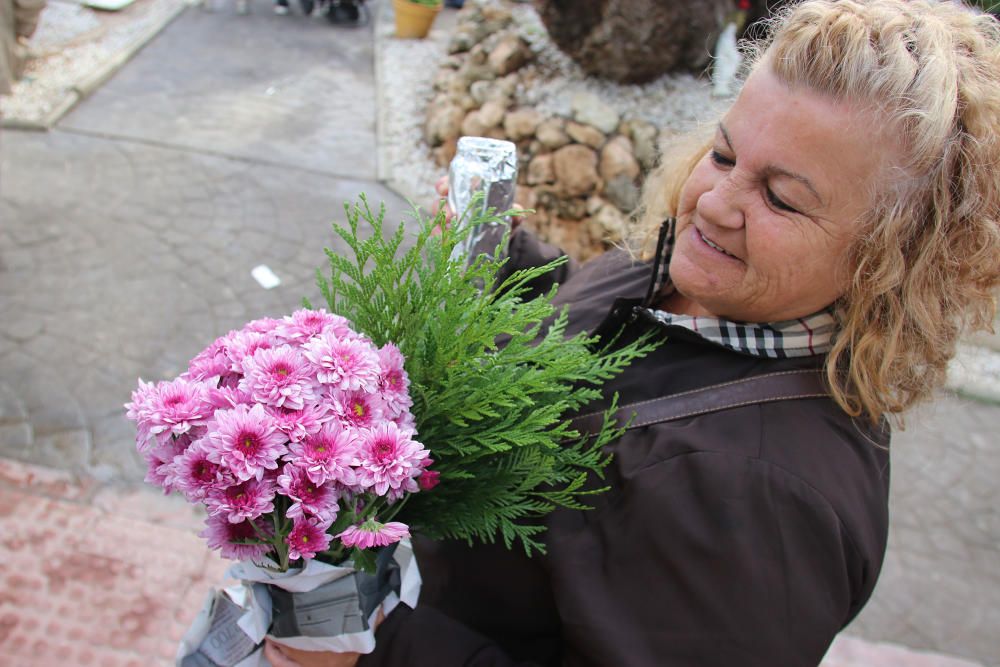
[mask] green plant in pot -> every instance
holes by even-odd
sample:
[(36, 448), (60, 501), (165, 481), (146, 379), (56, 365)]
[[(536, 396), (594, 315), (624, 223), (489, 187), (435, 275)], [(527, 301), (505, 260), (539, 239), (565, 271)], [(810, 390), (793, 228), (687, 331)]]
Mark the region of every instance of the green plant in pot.
[(396, 36), (402, 38), (422, 38), (426, 37), (435, 18), (442, 8), (442, 0), (393, 0), (396, 26)]

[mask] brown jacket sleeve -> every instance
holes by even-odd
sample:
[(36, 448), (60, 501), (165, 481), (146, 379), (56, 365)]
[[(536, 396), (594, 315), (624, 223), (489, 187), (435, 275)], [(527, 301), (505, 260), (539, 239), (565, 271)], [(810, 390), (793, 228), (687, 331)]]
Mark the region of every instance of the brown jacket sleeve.
[[(816, 666), (850, 613), (852, 573), (859, 568), (857, 554), (831, 506), (814, 489), (789, 473), (757, 459), (701, 451), (650, 464), (600, 508), (591, 513), (563, 512), (549, 542), (552, 584), (562, 624), (563, 665), (582, 666), (798, 666)], [(390, 617), (379, 631), (377, 651), (360, 662), (362, 667), (416, 665), (506, 667), (517, 664), (489, 640), (429, 607)]]
[(476, 667), (536, 667), (535, 663), (514, 661), (508, 656), (493, 641), (426, 605), (419, 605), (415, 610), (400, 604), (385, 620), (377, 631), (375, 652), (361, 657), (356, 667), (448, 667), (453, 666)]
[[(564, 255), (562, 250), (552, 245), (542, 242), (533, 232), (521, 226), (511, 236), (508, 247), (508, 260), (497, 274), (497, 285), (518, 270), (542, 266)], [(578, 262), (570, 258), (568, 262), (548, 273), (535, 279), (529, 283), (530, 291), (526, 296), (526, 300), (539, 296), (547, 292), (554, 284), (564, 284), (579, 267)]]

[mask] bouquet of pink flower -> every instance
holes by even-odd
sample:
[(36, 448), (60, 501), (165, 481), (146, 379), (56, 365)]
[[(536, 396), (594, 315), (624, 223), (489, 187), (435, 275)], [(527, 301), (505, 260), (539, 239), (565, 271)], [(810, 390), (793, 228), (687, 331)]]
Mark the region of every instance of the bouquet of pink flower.
[[(408, 526), (392, 519), (408, 495), (436, 485), (428, 451), (416, 440), (403, 356), (392, 343), (377, 347), (342, 317), (320, 310), (303, 309), (281, 320), (259, 319), (216, 340), (191, 361), (188, 370), (172, 381), (141, 383), (127, 406), (127, 416), (137, 423), (137, 447), (149, 465), (147, 480), (168, 491), (180, 491), (190, 502), (204, 505), (208, 515), (204, 538), (225, 557), (245, 561), (239, 577), (250, 580), (287, 582), (287, 577), (271, 577), (314, 559), (334, 567), (312, 567), (331, 576), (373, 569), (377, 548), (392, 545), (409, 536)], [(350, 568), (340, 567), (349, 558)]]
[(402, 354), (391, 343), (377, 348), (342, 317), (319, 310), (302, 309), (281, 320), (259, 319), (216, 340), (192, 360), (188, 370), (175, 380), (152, 384), (140, 382), (126, 414), (137, 423), (137, 446), (149, 465), (147, 480), (168, 491), (179, 490), (192, 503), (203, 503), (209, 515), (203, 537), (226, 558), (258, 561), (269, 557), (280, 572), (288, 569), (290, 562), (315, 558), (338, 564), (353, 550), (389, 545), (409, 535), (406, 525), (388, 520), (407, 494), (435, 485), (428, 451), (414, 439), (414, 422)]
[[(601, 473), (610, 458), (605, 448), (623, 431), (607, 417), (597, 433), (575, 432), (570, 417), (602, 396), (599, 386), (657, 345), (647, 336), (612, 348), (585, 333), (567, 334), (568, 314), (553, 304), (554, 290), (533, 296), (532, 282), (564, 262), (506, 272), (502, 253), (455, 259), (455, 251), (471, 228), (496, 220), (489, 213), (460, 230), (444, 228), (444, 219), (418, 219), (417, 235), (409, 242), (403, 224), (391, 235), (383, 228), (384, 210), (374, 213), (365, 202), (346, 208), (347, 226), (333, 226), (343, 245), (338, 253), (328, 249), (329, 271), (316, 274), (328, 310), (303, 309), (281, 320), (259, 319), (219, 339), (193, 359), (188, 370), (175, 380), (141, 385), (126, 408), (138, 427), (138, 447), (149, 464), (149, 480), (205, 506), (208, 516), (204, 537), (225, 556), (242, 561), (229, 571), (246, 585), (213, 599), (181, 645), (181, 665), (254, 665), (252, 652), (266, 634), (301, 650), (372, 651), (375, 641), (370, 625), (380, 606), (387, 615), (397, 600), (415, 606), (420, 577), (406, 539), (411, 527), (427, 538), (520, 543), (528, 554), (544, 551), (544, 516), (558, 508), (586, 509), (585, 498), (601, 491)], [(241, 635), (245, 646), (224, 641)]]

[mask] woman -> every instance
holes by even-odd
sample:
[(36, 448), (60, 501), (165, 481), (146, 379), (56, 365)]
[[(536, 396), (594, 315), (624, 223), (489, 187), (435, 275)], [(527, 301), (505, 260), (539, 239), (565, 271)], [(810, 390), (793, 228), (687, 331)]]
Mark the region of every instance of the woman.
[[(898, 415), (939, 386), (963, 326), (988, 327), (994, 312), (993, 290), (1000, 281), (1000, 195), (993, 165), (1000, 163), (1000, 37), (996, 21), (955, 4), (896, 0), (812, 0), (796, 6), (781, 18), (768, 46), (760, 52), (739, 97), (706, 139), (682, 157), (668, 156), (646, 184), (645, 221), (661, 240), (651, 264), (617, 251), (559, 275), (558, 301), (569, 306), (572, 331), (623, 331), (627, 338), (653, 329), (666, 339), (660, 348), (609, 385), (625, 405), (673, 395), (677, 401), (704, 387), (821, 368), (830, 396), (729, 405), (631, 429), (615, 444), (607, 491), (589, 512), (558, 511), (548, 519), (547, 556), (530, 560), (499, 548), (417, 542), (425, 586), (418, 609), (396, 608), (378, 628), (376, 651), (369, 656), (302, 654), (267, 648), (275, 664), (330, 665), (816, 665), (838, 631), (854, 617), (870, 597), (881, 566), (887, 535), (888, 431), (885, 418)], [(549, 252), (521, 230), (511, 240), (512, 264), (535, 265)]]

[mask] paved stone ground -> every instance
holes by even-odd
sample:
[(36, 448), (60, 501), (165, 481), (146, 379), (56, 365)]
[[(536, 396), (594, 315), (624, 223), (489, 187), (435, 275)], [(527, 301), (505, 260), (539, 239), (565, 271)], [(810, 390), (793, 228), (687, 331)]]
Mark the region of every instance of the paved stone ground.
[[(371, 30), (336, 29), (301, 16), (273, 17), (265, 0), (257, 0), (251, 17), (236, 17), (228, 7), (211, 14), (190, 8), (110, 82), (47, 134), (7, 131), (0, 139), (0, 457), (78, 475), (81, 482), (58, 481), (59, 494), (17, 462), (0, 506), (7, 518), (0, 534), (0, 561), (14, 564), (13, 553), (60, 553), (52, 534), (22, 534), (18, 526), (55, 517), (74, 534), (97, 530), (105, 521), (109, 534), (147, 536), (157, 551), (173, 545), (189, 559), (171, 564), (175, 575), (208, 586), (210, 561), (172, 525), (148, 515), (162, 506), (134, 486), (143, 477), (121, 409), (138, 377), (154, 380), (176, 375), (191, 356), (218, 335), (252, 317), (290, 312), (304, 295), (316, 297), (311, 275), (333, 240), (328, 223), (360, 192), (388, 203), (391, 218), (400, 218), (408, 207), (376, 181)], [(871, 604), (849, 631), (855, 635), (1000, 665), (1000, 527), (995, 480), (1000, 476), (996, 434), (1000, 408), (946, 395), (935, 406), (918, 411), (894, 445), (893, 530), (884, 574)], [(8, 632), (28, 586), (45, 583), (33, 575), (13, 581), (8, 573), (0, 593), (0, 665), (127, 664), (141, 654), (126, 646), (109, 662), (30, 652), (42, 635)], [(284, 280), (279, 288), (264, 291), (250, 276), (250, 269), (265, 262)], [(871, 656), (850, 660), (852, 645), (842, 644), (837, 664), (876, 664)], [(878, 664), (943, 665), (896, 655)], [(52, 630), (80, 643), (84, 625)], [(145, 522), (107, 512), (122, 506), (141, 513)], [(81, 554), (112, 556), (84, 539)], [(170, 597), (169, 609), (189, 609), (190, 600)], [(32, 539), (50, 551), (23, 551)], [(87, 591), (63, 588), (72, 598)], [(138, 547), (123, 540), (119, 552)], [(163, 633), (175, 637), (175, 624)]]
[(935, 403), (916, 410), (908, 419), (907, 430), (894, 436), (892, 460), (891, 529), (886, 561), (872, 600), (848, 630), (852, 634), (974, 658), (990, 665), (1000, 665), (1000, 526), (997, 483), (1000, 466), (997, 431), (1000, 426), (1000, 406), (944, 395)]
[(268, 2), (257, 0), (250, 16), (234, 16), (232, 5), (223, 4), (217, 12), (189, 9), (162, 37), (153, 41), (90, 102), (79, 107), (59, 123), (61, 129), (97, 135), (119, 137), (201, 153), (215, 153), (248, 159), (259, 165), (294, 166), (298, 169), (353, 179), (375, 180), (375, 88), (373, 84), (373, 42), (370, 29), (333, 28), (324, 19), (273, 15)]
[(196, 534), (201, 522), (188, 507), (142, 490), (126, 490), (94, 484), (90, 479), (78, 482), (62, 471), (32, 467), (0, 459), (0, 550), (5, 564), (0, 579), (0, 665), (7, 667), (164, 667), (172, 665), (179, 641), (201, 607), (207, 591), (224, 580), (225, 563), (216, 554), (209, 554)]

